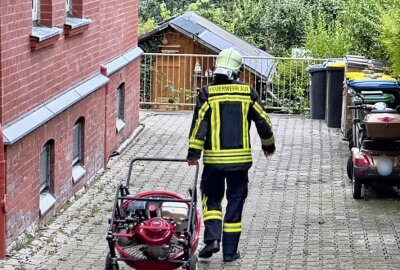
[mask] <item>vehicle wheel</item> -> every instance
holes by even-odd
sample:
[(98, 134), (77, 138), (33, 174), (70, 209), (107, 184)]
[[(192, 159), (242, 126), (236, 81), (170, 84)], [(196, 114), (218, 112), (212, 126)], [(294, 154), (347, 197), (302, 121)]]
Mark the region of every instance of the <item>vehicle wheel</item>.
[(118, 263), (115, 263), (113, 266), (111, 255), (109, 252), (106, 257), (105, 268), (105, 270), (119, 270), (119, 266)]
[(353, 178), (353, 165), (352, 156), (351, 153), (347, 161), (347, 175), (350, 180), (354, 179)]
[(353, 198), (356, 199), (361, 199), (362, 185), (361, 181), (353, 176), (353, 180), (352, 189)]
[(198, 269), (197, 265), (198, 259), (196, 255), (191, 255), (189, 263), (187, 266), (187, 270), (196, 270)]

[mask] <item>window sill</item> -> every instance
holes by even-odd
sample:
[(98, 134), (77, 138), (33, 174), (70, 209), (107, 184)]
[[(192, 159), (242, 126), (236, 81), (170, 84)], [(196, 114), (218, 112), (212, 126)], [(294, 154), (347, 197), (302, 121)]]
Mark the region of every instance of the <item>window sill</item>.
[(64, 35), (67, 37), (73, 36), (81, 33), (87, 30), (92, 22), (90, 19), (85, 18), (81, 18), (67, 17), (64, 26)]
[(121, 132), (121, 130), (123, 130), (125, 126), (125, 124), (124, 120), (123, 120), (119, 118), (117, 118), (116, 121), (116, 127), (117, 133)]
[(63, 31), (62, 29), (55, 27), (51, 28), (47, 27), (32, 27), (32, 32), (30, 36), (30, 44), (31, 50), (36, 50), (49, 46), (53, 44), (58, 40), (60, 35)]
[(86, 171), (83, 166), (82, 166), (79, 164), (74, 164), (72, 168), (72, 177), (73, 183), (75, 183), (77, 182), (85, 175)]
[(40, 212), (40, 216), (44, 216), (55, 204), (56, 200), (55, 196), (50, 192), (48, 191), (44, 191), (40, 193), (40, 201), (39, 206)]

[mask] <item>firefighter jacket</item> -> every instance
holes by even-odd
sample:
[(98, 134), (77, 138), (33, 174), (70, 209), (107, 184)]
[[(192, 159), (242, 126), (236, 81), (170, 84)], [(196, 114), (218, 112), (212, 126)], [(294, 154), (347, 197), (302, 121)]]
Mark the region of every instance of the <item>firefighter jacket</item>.
[(249, 169), (252, 164), (252, 158), (250, 140), (250, 129), (251, 121), (254, 121), (258, 133), (261, 139), (262, 149), (270, 153), (274, 152), (275, 146), (271, 122), (268, 115), (263, 109), (260, 103), (258, 94), (250, 86), (238, 81), (229, 81), (229, 83), (219, 84), (214, 82), (203, 87), (200, 91), (198, 95), (189, 137), (189, 144), (188, 159), (199, 159), (203, 150), (203, 163), (217, 168), (229, 170), (242, 170)]

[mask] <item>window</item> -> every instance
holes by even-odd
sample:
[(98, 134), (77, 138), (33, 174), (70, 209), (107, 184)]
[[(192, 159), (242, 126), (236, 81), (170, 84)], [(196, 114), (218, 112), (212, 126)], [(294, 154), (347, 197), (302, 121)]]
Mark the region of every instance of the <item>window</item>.
[(74, 126), (73, 131), (73, 165), (79, 163), (81, 163), (82, 159), (82, 156), (83, 138), (82, 134), (83, 130), (83, 125), (82, 121), (78, 121)]
[(82, 117), (78, 119), (73, 128), (73, 142), (72, 165), (72, 178), (74, 183), (76, 182), (83, 177), (86, 172), (86, 171), (83, 166), (84, 157), (83, 159), (84, 151), (84, 118)]
[(39, 18), (39, 14), (40, 0), (32, 0), (32, 20), (34, 25), (38, 25)]
[(70, 17), (72, 17), (72, 9), (73, 11), (72, 6), (72, 0), (66, 0), (66, 15)]
[(54, 169), (54, 141), (50, 140), (45, 144), (40, 153), (40, 166), (39, 170), (40, 170), (39, 174), (40, 180), (40, 201), (39, 205), (40, 215), (43, 215), (55, 204), (56, 200), (52, 192)]
[(58, 40), (61, 33), (62, 33), (62, 29), (57, 27), (53, 27), (54, 19), (54, 13), (52, 12), (51, 5), (52, 1), (48, 0), (32, 0), (32, 31), (30, 35), (30, 46), (32, 51), (37, 50), (49, 46), (53, 44)]
[(125, 97), (125, 83), (123, 83), (118, 87), (117, 91), (116, 104), (116, 122), (117, 132), (119, 132), (124, 128), (125, 124), (125, 113), (124, 109)]
[(64, 35), (67, 37), (74, 36), (83, 32), (90, 28), (89, 27), (89, 26), (92, 22), (92, 20), (88, 18), (84, 18), (83, 15), (83, 2), (85, 1), (79, 0), (65, 0), (65, 4), (66, 16), (64, 26)]
[(51, 181), (51, 144), (47, 143), (43, 148), (40, 154), (40, 192), (44, 191), (45, 189), (49, 190), (50, 189)]

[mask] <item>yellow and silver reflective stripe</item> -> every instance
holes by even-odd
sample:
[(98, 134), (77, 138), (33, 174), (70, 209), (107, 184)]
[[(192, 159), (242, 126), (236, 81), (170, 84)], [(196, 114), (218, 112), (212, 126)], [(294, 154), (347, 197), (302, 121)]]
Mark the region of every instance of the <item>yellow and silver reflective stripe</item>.
[(220, 117), (219, 102), (211, 102), (211, 111), (212, 109), (211, 118), (211, 133), (212, 149), (214, 150), (218, 150), (220, 147)]
[(274, 136), (271, 137), (267, 139), (261, 139), (261, 141), (262, 145), (266, 146), (273, 145), (271, 144), (275, 143)]
[(197, 149), (199, 150), (203, 150), (204, 146), (204, 141), (196, 139), (192, 139), (192, 137), (189, 141), (189, 148)]
[(202, 203), (202, 207), (203, 213), (207, 211), (208, 210), (207, 205), (207, 203), (208, 197), (203, 194)]
[(204, 156), (203, 158), (203, 162), (207, 164), (234, 164), (247, 163), (252, 162), (252, 157), (250, 156), (229, 157), (208, 157)]
[(224, 223), (223, 226), (223, 232), (232, 233), (240, 233), (242, 230), (242, 226), (241, 222), (237, 223)]
[(243, 144), (243, 148), (249, 148), (249, 133), (248, 131), (249, 125), (247, 117), (249, 109), (250, 104), (246, 102), (244, 103), (242, 103), (242, 134)]
[(195, 126), (194, 128), (190, 139), (195, 139), (199, 128), (202, 120), (204, 119), (205, 114), (209, 108), (209, 106), (208, 102), (205, 102), (201, 107), (198, 114), (198, 120), (197, 118)]
[(230, 93), (250, 93), (251, 91), (250, 87), (248, 85), (236, 84), (229, 84), (225, 85), (221, 85), (209, 86), (208, 89), (209, 94), (213, 94)]
[(251, 156), (251, 149), (222, 149), (217, 151), (209, 150), (205, 149), (207, 150), (204, 150), (204, 156), (213, 157), (222, 157), (226, 156), (230, 157), (237, 156)]
[(218, 210), (208, 210), (210, 211), (205, 211), (203, 214), (203, 221), (212, 220), (222, 220), (222, 212)]
[(259, 103), (257, 102), (255, 102), (253, 108), (254, 106), (254, 108), (262, 118), (266, 121), (268, 125), (272, 128), (272, 124), (268, 115), (263, 109)]
[(249, 102), (251, 101), (251, 97), (250, 96), (236, 95), (223, 95), (219, 96), (209, 97), (209, 99), (208, 99), (210, 103), (213, 102), (223, 101), (227, 102), (231, 101), (232, 102), (244, 102), (248, 101)]
[(208, 210), (207, 203), (208, 197), (203, 194), (202, 202), (203, 214), (203, 221), (212, 220), (222, 220), (222, 212), (218, 210)]

